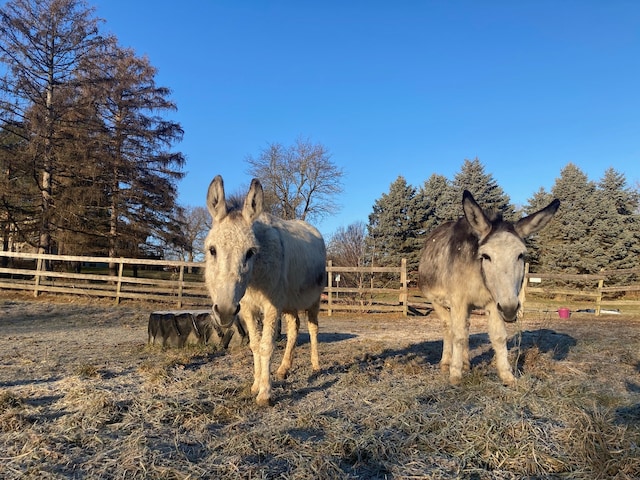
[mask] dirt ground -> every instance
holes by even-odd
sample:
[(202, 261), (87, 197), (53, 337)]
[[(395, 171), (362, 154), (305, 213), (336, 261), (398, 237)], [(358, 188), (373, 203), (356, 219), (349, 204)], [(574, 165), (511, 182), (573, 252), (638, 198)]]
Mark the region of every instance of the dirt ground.
[[(149, 314), (156, 310), (167, 310), (153, 305), (113, 306), (105, 301), (80, 302), (72, 298), (52, 297), (48, 299), (12, 299), (0, 296), (0, 387), (17, 387), (53, 381), (78, 372), (81, 368), (89, 366), (98, 369), (103, 377), (118, 377), (149, 358), (154, 350), (145, 349)], [(437, 326), (422, 318), (411, 317), (403, 320), (384, 318), (378, 318), (373, 323), (365, 318), (325, 317), (320, 318), (320, 342), (346, 341), (352, 342), (365, 337), (396, 344), (409, 340), (419, 341), (437, 339)], [(300, 342), (305, 342), (306, 326), (302, 320)], [(248, 370), (247, 379), (252, 374)]]
[[(164, 308), (151, 305), (112, 306), (108, 301), (95, 300), (82, 302), (70, 297), (10, 298), (6, 296), (0, 298), (0, 387), (49, 381), (76, 373), (84, 366), (93, 366), (109, 376), (116, 376), (147, 358), (149, 353), (144, 348), (147, 341), (147, 325), (150, 312)], [(404, 317), (397, 315), (365, 315), (320, 316), (320, 342), (361, 342), (365, 340), (387, 343), (391, 347), (413, 343), (417, 344), (441, 340), (440, 323), (434, 316)], [(595, 317), (592, 313), (572, 314), (570, 319), (560, 319), (555, 312), (529, 313), (524, 320), (507, 327), (511, 335), (524, 331), (527, 342), (527, 332), (536, 330), (536, 344), (546, 343), (548, 348), (565, 351), (582, 339), (595, 335), (609, 337), (612, 343), (625, 339), (637, 341), (640, 336), (640, 319), (614, 315)], [(486, 343), (486, 320), (481, 316), (473, 316), (471, 324), (471, 348)], [(303, 318), (299, 343), (305, 343), (305, 323)], [(483, 349), (474, 352), (479, 355)]]
[[(131, 370), (154, 354), (153, 350), (146, 348), (148, 319), (150, 312), (167, 308), (141, 304), (115, 306), (106, 301), (95, 300), (79, 301), (75, 298), (54, 296), (35, 299), (5, 295), (0, 297), (0, 388), (26, 386), (32, 384), (55, 381), (86, 367), (97, 369), (103, 377), (116, 377)], [(560, 319), (555, 312), (535, 312), (526, 314), (525, 319), (507, 327), (511, 335), (524, 332), (524, 336), (511, 340), (535, 343), (544, 350), (555, 350), (557, 355), (565, 354), (579, 341), (596, 335), (613, 345), (624, 339), (637, 341), (640, 336), (640, 319), (622, 315), (606, 315), (598, 317), (588, 313), (572, 313), (571, 319)], [(366, 315), (320, 316), (320, 343), (344, 342), (348, 344), (366, 341), (382, 342), (390, 348), (432, 342), (436, 348), (441, 339), (440, 322), (432, 316)], [(472, 357), (488, 353), (486, 322), (483, 316), (473, 316), (470, 329)], [(304, 319), (298, 344), (308, 341)], [(433, 353), (432, 362), (437, 363), (441, 350)], [(277, 351), (274, 363), (280, 360)]]
[[(176, 351), (147, 346), (147, 325), (150, 312), (167, 308), (134, 303), (115, 306), (111, 302), (61, 297), (32, 298), (4, 293), (0, 298), (0, 451), (0, 478), (221, 478), (235, 471), (245, 478), (394, 478), (523, 478), (520, 456), (509, 468), (504, 458), (513, 446), (481, 447), (466, 454), (458, 446), (433, 454), (433, 444), (445, 449), (450, 441), (433, 441), (453, 424), (438, 423), (425, 443), (417, 432), (428, 432), (423, 424), (409, 424), (404, 412), (414, 418), (418, 411), (434, 422), (438, 413), (434, 399), (467, 391), (455, 411), (466, 431), (482, 417), (472, 413), (507, 396), (481, 436), (490, 435), (509, 417), (502, 409), (513, 408), (513, 425), (530, 425), (534, 451), (545, 450), (550, 433), (556, 431), (570, 443), (550, 448), (547, 463), (525, 467), (537, 473), (561, 471), (578, 478), (590, 478), (604, 463), (587, 451), (584, 462), (572, 465), (575, 444), (571, 413), (562, 421), (534, 411), (550, 404), (554, 389), (563, 389), (563, 404), (590, 412), (592, 399), (610, 410), (606, 427), (618, 433), (607, 443), (611, 457), (625, 456), (616, 465), (620, 472), (632, 472), (631, 479), (640, 469), (628, 444), (638, 445), (634, 437), (640, 418), (640, 317), (575, 313), (561, 320), (556, 312), (528, 312), (523, 320), (508, 327), (511, 338), (511, 355), (526, 377), (516, 391), (503, 390), (490, 363), (492, 355), (484, 316), (472, 317), (470, 343), (473, 370), (462, 390), (452, 390), (436, 369), (442, 351), (440, 324), (432, 315), (405, 317), (398, 315), (344, 315), (320, 318), (320, 374), (310, 376), (308, 338), (303, 320), (294, 367), (288, 380), (274, 383), (275, 409), (257, 410), (247, 390), (252, 378), (252, 355), (247, 346), (228, 351)], [(406, 429), (410, 430), (394, 457), (384, 435), (399, 436)], [(296, 456), (287, 445), (292, 441), (310, 457)], [(279, 342), (273, 362), (275, 369), (281, 358), (284, 342)], [(381, 401), (389, 406), (383, 411), (375, 411)]]

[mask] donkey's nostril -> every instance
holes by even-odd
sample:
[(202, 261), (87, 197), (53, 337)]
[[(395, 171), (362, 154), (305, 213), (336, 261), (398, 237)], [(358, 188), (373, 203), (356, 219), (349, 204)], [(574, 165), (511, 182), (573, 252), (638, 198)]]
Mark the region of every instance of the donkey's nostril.
[(219, 308), (218, 304), (214, 304), (213, 308), (215, 319), (221, 327), (225, 328), (229, 328), (234, 323), (236, 316), (240, 309), (239, 303), (232, 312), (231, 308), (228, 310)]
[(497, 302), (497, 307), (498, 311), (501, 315), (504, 321), (509, 322), (514, 322), (516, 319), (517, 313), (520, 307), (520, 303), (519, 302), (515, 305), (504, 306)]
[(228, 308), (223, 308), (221, 309), (218, 304), (215, 304), (213, 308), (214, 312), (220, 317), (232, 317), (238, 314), (240, 310), (240, 306), (238, 303), (235, 307), (231, 306), (227, 309)]

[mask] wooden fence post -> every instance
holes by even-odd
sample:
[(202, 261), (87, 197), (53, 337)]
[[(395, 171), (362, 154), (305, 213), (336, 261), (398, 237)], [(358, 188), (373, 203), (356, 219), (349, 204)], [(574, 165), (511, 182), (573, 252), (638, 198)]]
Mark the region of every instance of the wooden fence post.
[(180, 265), (179, 275), (178, 286), (178, 301), (177, 306), (178, 308), (182, 308), (182, 297), (183, 291), (184, 269), (184, 265)]
[(595, 316), (599, 316), (601, 312), (601, 311), (603, 292), (602, 290), (604, 285), (604, 278), (601, 278), (598, 282), (598, 284), (596, 302)]
[(115, 303), (119, 305), (120, 299), (120, 297), (122, 281), (124, 265), (124, 261), (121, 257), (119, 260), (118, 281), (117, 279), (116, 294)]
[(400, 277), (401, 289), (400, 298), (400, 302), (403, 308), (403, 315), (406, 316), (408, 315), (408, 292), (407, 269), (407, 262), (406, 258), (402, 258), (401, 263)]
[(44, 262), (42, 256), (39, 255), (36, 262), (36, 266), (34, 292), (34, 297), (37, 297), (41, 278), (41, 274)]
[(518, 318), (524, 318), (524, 312), (526, 297), (526, 289), (528, 285), (529, 281), (530, 264), (525, 262), (525, 268), (522, 287), (519, 294), (519, 298), (520, 308), (517, 315)]
[(328, 302), (327, 315), (330, 316), (332, 315), (332, 284), (333, 280), (332, 260), (328, 260), (326, 269), (327, 273), (327, 294)]

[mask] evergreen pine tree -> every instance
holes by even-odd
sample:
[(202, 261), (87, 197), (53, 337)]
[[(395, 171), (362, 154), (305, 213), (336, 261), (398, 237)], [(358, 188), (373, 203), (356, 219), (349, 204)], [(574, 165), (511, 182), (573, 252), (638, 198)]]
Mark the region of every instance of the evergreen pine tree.
[[(539, 241), (539, 234), (535, 234), (524, 239), (527, 246), (527, 262), (529, 262), (532, 268), (532, 272), (538, 270), (543, 253), (547, 246)], [(528, 203), (524, 208), (524, 216), (529, 215), (549, 205), (554, 199), (553, 195), (541, 187), (528, 201)], [(544, 228), (553, 228), (556, 226), (553, 219), (550, 224)], [(564, 208), (562, 202), (560, 208)]]
[(594, 220), (594, 231), (599, 249), (602, 253), (602, 260), (601, 268), (610, 269), (618, 269), (633, 268), (638, 266), (638, 255), (639, 251), (638, 242), (640, 238), (640, 218), (637, 213), (639, 202), (638, 193), (628, 188), (625, 176), (612, 168), (608, 168), (597, 187), (598, 204), (602, 214)]
[(598, 206), (599, 199), (596, 193), (596, 185), (575, 165), (570, 163), (561, 170), (560, 178), (557, 178), (552, 189), (553, 196), (561, 201), (561, 207), (550, 224), (538, 234), (538, 240), (543, 249), (540, 253), (540, 265), (546, 271), (582, 274), (583, 273), (596, 273), (602, 263), (601, 254), (593, 237), (595, 220), (601, 212)]
[(491, 174), (485, 173), (484, 167), (477, 157), (473, 160), (465, 160), (460, 170), (455, 176), (452, 185), (457, 199), (459, 215), (462, 211), (460, 204), (462, 197), (463, 190), (469, 190), (481, 206), (486, 210), (501, 213), (506, 220), (515, 220), (515, 209), (510, 202), (510, 198), (498, 184)]
[(434, 229), (441, 224), (451, 220), (457, 219), (461, 214), (461, 208), (450, 182), (446, 177), (438, 174), (432, 174), (429, 179), (425, 181), (419, 192), (419, 197), (422, 204), (421, 210), (423, 213), (423, 227), (426, 234), (430, 233)]
[(422, 229), (420, 220), (416, 214), (416, 191), (414, 187), (408, 185), (404, 177), (400, 176), (391, 185), (388, 194), (383, 194), (376, 202), (373, 207), (373, 212), (369, 216), (368, 232), (369, 252), (374, 266), (398, 266), (402, 258), (406, 258), (408, 271), (417, 271), (422, 238), (419, 234)]

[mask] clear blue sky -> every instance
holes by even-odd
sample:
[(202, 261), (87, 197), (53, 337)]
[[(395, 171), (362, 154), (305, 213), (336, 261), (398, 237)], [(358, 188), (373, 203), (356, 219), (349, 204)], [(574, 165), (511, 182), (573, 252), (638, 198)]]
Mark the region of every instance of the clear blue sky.
[(367, 223), (374, 203), (400, 174), (417, 188), (435, 172), (452, 179), (466, 159), (478, 158), (515, 204), (524, 204), (541, 186), (549, 191), (564, 166), (571, 161), (597, 182), (609, 166), (625, 174), (631, 187), (640, 182), (640, 2), (634, 0), (428, 1), (243, 1), (89, 0), (105, 23), (103, 27), (158, 68), (158, 84), (170, 88), (179, 111), (173, 116), (185, 129), (184, 141), (175, 147), (187, 156), (186, 177), (179, 185), (179, 203), (203, 207), (208, 184), (217, 173), (223, 176), (227, 190), (233, 193), (250, 184), (245, 157), (256, 156), (270, 143), (293, 144), (299, 136), (328, 147), (332, 161), (346, 172), (340, 213), (316, 224), (326, 236), (358, 220)]

